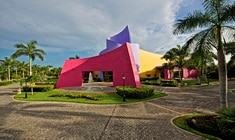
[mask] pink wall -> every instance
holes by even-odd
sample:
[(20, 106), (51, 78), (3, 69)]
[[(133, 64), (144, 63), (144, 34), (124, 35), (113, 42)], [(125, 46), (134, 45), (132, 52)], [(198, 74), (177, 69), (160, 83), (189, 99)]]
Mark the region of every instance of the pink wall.
[(56, 88), (69, 87), (78, 86), (82, 86), (83, 80), (83, 72), (88, 71), (113, 71), (113, 86), (122, 86), (123, 82), (122, 75), (125, 75), (125, 85), (128, 86), (133, 86), (139, 88), (141, 87), (140, 81), (133, 54), (130, 43), (125, 43), (120, 47), (112, 51), (98, 56), (87, 58), (82, 59), (78, 59), (66, 60), (62, 69), (60, 76), (56, 85)]
[[(197, 70), (191, 70), (184, 68), (183, 69), (183, 77), (184, 79), (191, 78), (197, 78), (198, 72)], [(170, 79), (170, 71), (165, 69), (164, 70), (164, 79)], [(178, 71), (178, 68), (174, 68), (174, 71)]]

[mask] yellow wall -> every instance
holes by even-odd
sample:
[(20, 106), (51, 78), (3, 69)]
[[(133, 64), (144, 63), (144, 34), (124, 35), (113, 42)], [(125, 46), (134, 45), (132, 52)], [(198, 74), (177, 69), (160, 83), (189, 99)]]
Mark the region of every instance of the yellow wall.
[(163, 63), (165, 63), (167, 62), (163, 59), (160, 58), (164, 55), (161, 55), (157, 54), (146, 51), (140, 49), (140, 77), (143, 78), (150, 78), (159, 77), (161, 73), (156, 67), (157, 66), (162, 66)]

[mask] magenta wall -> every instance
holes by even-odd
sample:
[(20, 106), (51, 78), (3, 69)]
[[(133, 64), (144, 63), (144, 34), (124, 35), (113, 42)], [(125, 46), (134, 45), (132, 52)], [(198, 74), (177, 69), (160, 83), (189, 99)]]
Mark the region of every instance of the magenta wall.
[(140, 81), (133, 54), (130, 43), (124, 43), (122, 46), (112, 51), (98, 56), (87, 58), (82, 59), (78, 59), (66, 60), (63, 67), (59, 78), (56, 85), (56, 88), (69, 87), (78, 86), (82, 86), (83, 80), (83, 72), (88, 71), (113, 71), (113, 86), (122, 86), (123, 82), (122, 75), (125, 75), (125, 85), (128, 86), (133, 86), (139, 88), (141, 87)]
[[(184, 68), (183, 69), (183, 78), (187, 79), (188, 78), (197, 78), (198, 74), (198, 71), (196, 70), (191, 70)], [(170, 71), (165, 69), (164, 70), (164, 79), (170, 79)], [(178, 71), (178, 68), (174, 68), (174, 71)]]

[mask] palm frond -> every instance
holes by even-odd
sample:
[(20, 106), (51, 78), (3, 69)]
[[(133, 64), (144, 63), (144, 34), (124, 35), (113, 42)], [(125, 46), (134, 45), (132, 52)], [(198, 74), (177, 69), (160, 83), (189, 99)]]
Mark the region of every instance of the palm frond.
[(209, 25), (211, 24), (210, 20), (211, 22), (210, 16), (199, 11), (194, 11), (191, 15), (191, 13), (187, 14), (189, 15), (183, 19), (178, 20), (176, 24), (173, 25), (173, 34), (177, 35), (178, 34), (189, 32), (191, 32), (193, 30), (198, 28), (199, 27), (204, 27)]
[(222, 15), (221, 20), (228, 22), (235, 21), (235, 13), (234, 15), (235, 11), (235, 2), (229, 5), (226, 5), (223, 9), (223, 11), (221, 15)]
[(226, 53), (226, 54), (230, 54), (235, 55), (235, 42), (227, 42), (229, 43), (225, 43), (224, 46)]

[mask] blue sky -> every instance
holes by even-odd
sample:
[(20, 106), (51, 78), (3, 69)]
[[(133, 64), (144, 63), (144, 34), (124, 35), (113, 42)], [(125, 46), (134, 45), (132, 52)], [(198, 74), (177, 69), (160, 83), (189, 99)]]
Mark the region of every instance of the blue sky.
[[(4, 59), (4, 57), (8, 57), (15, 52), (14, 44), (19, 43), (26, 43), (33, 39), (38, 41), (37, 47), (46, 51), (45, 60), (41, 62), (38, 58), (32, 63), (40, 65), (52, 65), (55, 67), (62, 67), (65, 60), (77, 54), (80, 58), (95, 56), (102, 50), (105, 48), (105, 42), (107, 38), (119, 32), (127, 25), (129, 26), (132, 42), (140, 44), (140, 48), (149, 51), (156, 53), (163, 54), (171, 48), (176, 46), (178, 44), (183, 44), (189, 35), (174, 36), (171, 30), (174, 23), (177, 19), (185, 17), (188, 13), (198, 9), (202, 9), (202, 0), (117, 0), (104, 0), (100, 1), (90, 0), (0, 0), (0, 59)], [(27, 62), (28, 58), (23, 56), (17, 59), (19, 60), (23, 60)]]

